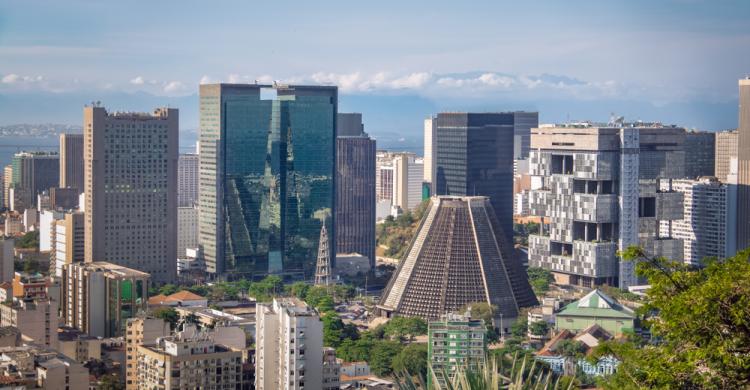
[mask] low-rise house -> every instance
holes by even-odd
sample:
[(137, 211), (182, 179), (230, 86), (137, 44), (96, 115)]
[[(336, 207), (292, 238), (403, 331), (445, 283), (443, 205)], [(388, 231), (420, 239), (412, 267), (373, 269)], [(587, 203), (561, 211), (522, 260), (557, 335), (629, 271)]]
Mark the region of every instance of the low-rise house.
[(179, 307), (208, 307), (208, 302), (207, 298), (201, 296), (186, 290), (182, 290), (168, 296), (160, 294), (150, 298), (149, 297), (148, 304), (151, 308), (160, 306)]
[(558, 331), (567, 330), (575, 333), (586, 329), (595, 324), (600, 326), (609, 333), (616, 337), (621, 335), (626, 332), (635, 330), (636, 320), (636, 316), (633, 310), (622, 305), (596, 288), (579, 300), (568, 305), (555, 315), (555, 326)]
[[(555, 335), (536, 355), (536, 359), (547, 363), (554, 372), (567, 375), (574, 376), (577, 370), (591, 376), (599, 376), (613, 374), (619, 364), (618, 360), (611, 356), (605, 356), (592, 363), (586, 358), (600, 342), (610, 340), (613, 336), (600, 326), (595, 324), (577, 334), (568, 330), (564, 330)], [(572, 344), (574, 350), (565, 350), (564, 343)]]

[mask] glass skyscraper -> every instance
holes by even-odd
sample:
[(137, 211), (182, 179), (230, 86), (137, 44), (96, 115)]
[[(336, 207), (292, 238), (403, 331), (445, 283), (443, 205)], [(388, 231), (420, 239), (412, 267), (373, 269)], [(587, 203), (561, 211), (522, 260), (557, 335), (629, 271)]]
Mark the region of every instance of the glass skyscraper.
[[(293, 278), (310, 278), (314, 274), (320, 231), (324, 223), (333, 242), (335, 236), (333, 214), (335, 199), (334, 175), (335, 169), (335, 137), (337, 106), (337, 87), (269, 85), (213, 84), (200, 86), (199, 242), (209, 273), (231, 279), (244, 277), (257, 279), (269, 274), (277, 274)], [(336, 247), (332, 241), (328, 247)]]

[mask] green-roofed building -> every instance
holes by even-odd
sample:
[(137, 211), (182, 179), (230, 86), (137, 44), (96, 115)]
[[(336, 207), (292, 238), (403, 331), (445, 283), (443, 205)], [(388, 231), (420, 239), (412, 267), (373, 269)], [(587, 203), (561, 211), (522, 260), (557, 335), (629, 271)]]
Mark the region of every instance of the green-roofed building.
[(594, 324), (599, 325), (608, 332), (616, 336), (635, 328), (636, 315), (633, 310), (623, 306), (596, 288), (591, 292), (579, 300), (568, 305), (556, 314), (556, 328), (558, 331), (567, 329), (573, 332), (578, 332), (587, 328)]

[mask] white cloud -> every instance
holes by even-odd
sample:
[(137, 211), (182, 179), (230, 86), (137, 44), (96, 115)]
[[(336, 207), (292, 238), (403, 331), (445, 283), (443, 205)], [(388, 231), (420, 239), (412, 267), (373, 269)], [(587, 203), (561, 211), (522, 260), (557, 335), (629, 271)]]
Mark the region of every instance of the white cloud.
[(200, 80), (199, 83), (200, 84), (210, 84), (214, 82), (211, 77), (210, 77), (207, 75), (203, 75)]
[(166, 83), (163, 89), (164, 92), (169, 93), (175, 93), (184, 92), (186, 89), (186, 87), (182, 82), (178, 81), (171, 81), (167, 83)]
[(130, 83), (134, 85), (143, 85), (145, 82), (144, 78), (142, 76), (138, 76), (130, 80)]
[(17, 74), (12, 73), (6, 75), (2, 77), (1, 82), (5, 84), (26, 83), (35, 83), (44, 81), (44, 77), (40, 75), (36, 76), (21, 76)]
[(9, 75), (5, 75), (2, 79), (2, 82), (7, 84), (11, 84), (16, 82), (20, 80), (21, 78), (19, 75), (15, 74), (7, 74)]

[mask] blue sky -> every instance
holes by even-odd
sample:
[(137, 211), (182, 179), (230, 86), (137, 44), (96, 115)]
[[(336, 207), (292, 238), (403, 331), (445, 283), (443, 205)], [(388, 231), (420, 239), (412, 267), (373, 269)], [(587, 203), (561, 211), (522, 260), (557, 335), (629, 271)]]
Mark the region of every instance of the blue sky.
[[(540, 113), (544, 121), (559, 121), (567, 118), (604, 120), (614, 111), (653, 120), (678, 121), (687, 112), (686, 125), (721, 128), (736, 124), (737, 79), (750, 72), (750, 1), (541, 1), (529, 2), (381, 1), (377, 2), (333, 1), (306, 2), (300, 1), (147, 1), (5, 1), (0, 6), (0, 123), (36, 120), (4, 111), (2, 105), (24, 113), (20, 102), (34, 102), (29, 96), (66, 101), (65, 96), (105, 100), (112, 95), (132, 96), (134, 106), (140, 93), (179, 103), (194, 95), (200, 82), (269, 80), (340, 85), (343, 105), (349, 95), (379, 101), (389, 96), (427, 100), (429, 109), (480, 109), (550, 108)], [(723, 107), (706, 111), (704, 121), (691, 107)], [(733, 118), (726, 117), (732, 104), (736, 108)], [(192, 112), (183, 117), (195, 122)], [(60, 123), (71, 121), (63, 114)], [(560, 102), (553, 106), (544, 101)]]

